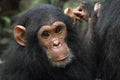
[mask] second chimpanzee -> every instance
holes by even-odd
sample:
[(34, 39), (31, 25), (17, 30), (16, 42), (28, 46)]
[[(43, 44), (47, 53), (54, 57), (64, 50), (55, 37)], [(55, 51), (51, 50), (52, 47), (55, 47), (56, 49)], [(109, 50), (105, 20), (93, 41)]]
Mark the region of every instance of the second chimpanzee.
[[(96, 76), (97, 80), (120, 80), (120, 0), (101, 0), (104, 2), (101, 2), (102, 6), (101, 7), (100, 14), (97, 15), (98, 18), (99, 16), (99, 19), (95, 25), (93, 26), (94, 28), (93, 30), (94, 32), (93, 36), (94, 34), (93, 42), (94, 40), (94, 45), (91, 49), (91, 50), (94, 54), (93, 53), (95, 59), (94, 59), (93, 63), (96, 63), (95, 67), (96, 66), (95, 70), (97, 70), (93, 73), (95, 73), (94, 76), (95, 78)], [(97, 12), (99, 13), (99, 11)], [(100, 8), (100, 5), (99, 6)]]
[(89, 65), (87, 55), (82, 48), (83, 47), (77, 31), (77, 27), (74, 27), (73, 22), (68, 16), (64, 15), (64, 13), (59, 9), (53, 6), (49, 5), (44, 5), (39, 7), (32, 9), (21, 15), (14, 27), (14, 36), (15, 40), (12, 40), (10, 45), (4, 54), (2, 58), (4, 62), (0, 67), (0, 80), (91, 80), (91, 76), (90, 71), (91, 67)]

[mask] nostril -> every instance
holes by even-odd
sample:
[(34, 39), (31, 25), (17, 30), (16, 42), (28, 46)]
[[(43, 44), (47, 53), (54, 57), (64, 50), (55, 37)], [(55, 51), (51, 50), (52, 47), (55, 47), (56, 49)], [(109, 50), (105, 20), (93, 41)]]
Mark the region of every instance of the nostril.
[(58, 47), (61, 46), (61, 43), (59, 39), (54, 39), (52, 42), (52, 46), (54, 47)]
[(53, 43), (53, 46), (59, 46), (60, 44), (61, 43), (57, 40), (56, 39)]

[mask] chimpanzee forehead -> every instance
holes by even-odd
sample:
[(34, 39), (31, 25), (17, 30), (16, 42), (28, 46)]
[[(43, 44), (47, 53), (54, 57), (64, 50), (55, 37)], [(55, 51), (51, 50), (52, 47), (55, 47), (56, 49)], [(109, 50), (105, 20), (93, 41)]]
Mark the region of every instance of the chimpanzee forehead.
[(38, 24), (42, 26), (43, 25), (49, 25), (55, 22), (56, 21), (60, 21), (64, 22), (66, 19), (65, 20), (66, 16), (67, 15), (64, 15), (63, 11), (58, 8), (51, 5), (44, 5), (39, 7), (38, 7), (34, 9), (32, 9), (29, 11), (27, 13), (29, 17), (29, 22), (28, 23), (33, 25), (34, 24)]
[[(32, 18), (38, 18), (42, 19), (47, 18), (58, 17), (58, 18), (64, 16), (64, 15), (63, 11), (56, 7), (51, 5), (41, 5), (41, 6), (34, 8), (30, 10), (25, 14), (27, 14)], [(61, 16), (61, 15), (62, 15), (63, 16)]]
[(21, 25), (27, 28), (28, 28), (32, 29), (36, 27), (39, 28), (44, 25), (50, 25), (54, 23), (56, 21), (60, 21), (65, 23), (67, 27), (68, 26), (72, 26), (69, 24), (72, 23), (71, 17), (70, 19), (67, 15), (66, 16), (62, 10), (54, 6), (50, 5), (41, 5), (41, 6), (31, 9), (27, 11), (23, 14), (22, 14), (18, 20), (19, 21), (15, 24), (20, 25)]

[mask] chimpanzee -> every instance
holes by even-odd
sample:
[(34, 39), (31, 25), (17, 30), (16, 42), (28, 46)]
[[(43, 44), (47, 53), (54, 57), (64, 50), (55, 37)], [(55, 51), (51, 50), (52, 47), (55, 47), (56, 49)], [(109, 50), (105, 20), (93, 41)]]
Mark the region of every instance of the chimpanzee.
[(90, 64), (87, 56), (88, 54), (84, 52), (84, 47), (79, 37), (79, 33), (77, 27), (75, 27), (71, 18), (63, 13), (60, 9), (55, 7), (51, 5), (42, 5), (42, 6), (29, 10), (20, 16), (18, 20), (14, 25), (15, 25), (14, 30), (14, 38), (10, 43), (10, 45), (6, 51), (3, 55), (2, 58), (4, 62), (0, 67), (0, 80), (91, 80), (91, 65), (88, 64)]
[[(97, 80), (120, 80), (120, 34), (119, 36), (120, 32), (120, 0), (102, 0), (101, 3), (102, 7), (101, 5), (100, 15), (98, 14), (97, 16), (99, 17), (98, 21), (96, 23), (93, 27), (95, 28), (93, 29), (94, 33), (93, 35), (94, 35), (93, 39), (94, 45), (92, 50), (94, 57), (95, 55), (94, 59), (95, 58), (93, 63), (96, 63), (95, 67), (96, 65), (94, 77), (96, 77)], [(99, 11), (97, 12), (99, 13)]]
[(101, 15), (97, 23), (96, 24), (94, 32), (95, 30), (95, 36), (96, 36), (94, 40), (95, 40), (96, 54), (97, 55), (96, 60), (97, 65), (98, 69), (98, 73), (97, 77), (101, 79), (102, 80), (120, 80), (120, 0), (103, 0), (105, 1), (101, 2), (102, 6), (101, 11)]

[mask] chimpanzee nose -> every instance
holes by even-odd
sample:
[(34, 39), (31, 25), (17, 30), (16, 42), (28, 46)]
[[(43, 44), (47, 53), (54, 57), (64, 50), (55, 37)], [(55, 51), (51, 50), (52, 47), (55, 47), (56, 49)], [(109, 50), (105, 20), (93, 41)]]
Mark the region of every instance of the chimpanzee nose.
[(59, 47), (60, 45), (61, 44), (59, 39), (54, 39), (53, 42), (53, 47)]

